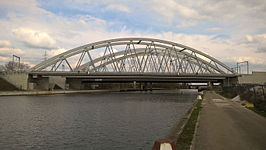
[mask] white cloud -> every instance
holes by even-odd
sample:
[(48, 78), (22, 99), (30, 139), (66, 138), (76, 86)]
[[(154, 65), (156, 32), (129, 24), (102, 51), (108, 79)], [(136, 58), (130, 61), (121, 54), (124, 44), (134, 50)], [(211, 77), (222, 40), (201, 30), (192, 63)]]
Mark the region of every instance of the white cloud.
[(130, 11), (130, 10), (127, 6), (119, 4), (111, 4), (107, 5), (108, 6), (104, 9), (106, 10), (119, 11), (129, 13)]
[(57, 48), (59, 49), (54, 49), (47, 51), (47, 55), (48, 57), (52, 57), (61, 53), (65, 52), (67, 50), (63, 48)]
[[(258, 63), (266, 66), (266, 62), (262, 61), (266, 58), (266, 53), (255, 53), (261, 48), (265, 47), (265, 35), (262, 31), (259, 35), (253, 33), (257, 29), (255, 25), (259, 27), (265, 26), (264, 16), (265, 12), (261, 12), (261, 7), (259, 4), (257, 7), (258, 12), (254, 13), (255, 8), (248, 9), (247, 1), (239, 2), (241, 1), (212, 2), (208, 0), (199, 1), (188, 1), (182, 0), (177, 2), (173, 0), (159, 1), (154, 0), (150, 1), (135, 1), (141, 15), (142, 6), (152, 13), (146, 15), (158, 18), (164, 24), (163, 20), (176, 21), (181, 24), (177, 24), (172, 26), (179, 28), (195, 26), (199, 23), (211, 20), (213, 23), (236, 24), (234, 27), (239, 27), (239, 24), (244, 25), (239, 28), (235, 28), (233, 32), (230, 40), (226, 39), (213, 39), (214, 35), (202, 35), (195, 33), (186, 34), (170, 32), (162, 29), (152, 33), (138, 29), (134, 29), (126, 23), (123, 25), (128, 27), (118, 31), (110, 30), (110, 26), (115, 24), (115, 22), (107, 21), (93, 16), (85, 15), (69, 17), (59, 16), (47, 12), (43, 9), (37, 7), (36, 3), (30, 4), (31, 9), (27, 9), (28, 6), (21, 4), (23, 6), (15, 5), (15, 9), (19, 8), (28, 12), (26, 13), (18, 13), (15, 11), (8, 12), (9, 20), (4, 20), (0, 19), (0, 35), (1, 39), (11, 39), (13, 47), (18, 47), (24, 52), (23, 59), (28, 62), (36, 64), (42, 62), (44, 51), (35, 47), (46, 47), (52, 50), (47, 51), (49, 57), (53, 56), (70, 49), (89, 43), (113, 38), (124, 37), (148, 37), (168, 40), (186, 45), (195, 48), (208, 54), (224, 62), (235, 62), (239, 60), (248, 60), (252, 63)], [(115, 1), (104, 3), (105, 9), (115, 10), (125, 12), (134, 12), (125, 1), (122, 5)], [(223, 26), (221, 29), (215, 28), (204, 29), (204, 31), (209, 31), (216, 32), (224, 30)], [(31, 48), (25, 47), (13, 39), (15, 37), (18, 42), (19, 40)], [(119, 9), (117, 6), (121, 5), (127, 8)], [(2, 55), (8, 51), (4, 51), (0, 52)], [(246, 15), (250, 12), (254, 16)], [(83, 2), (86, 0), (78, 0)], [(242, 39), (241, 43), (238, 39)], [(30, 52), (30, 56), (26, 55)], [(97, 55), (102, 55), (101, 52)], [(257, 62), (253, 60), (260, 60)], [(59, 50), (57, 47), (61, 47)]]
[[(210, 24), (219, 24), (221, 27), (226, 29), (229, 33), (231, 37), (233, 36), (239, 38), (251, 33), (255, 34), (264, 30), (265, 32), (265, 28), (266, 20), (262, 18), (266, 18), (265, 0), (257, 0), (253, 1), (243, 0), (224, 1), (202, 0), (198, 1), (178, 0), (166, 0), (162, 1), (154, 0), (148, 1), (138, 1), (138, 5), (144, 4), (142, 9), (146, 9), (145, 5), (151, 7), (152, 11), (157, 12), (152, 16), (158, 15), (157, 18), (161, 21), (167, 20), (170, 26), (184, 27), (197, 25), (198, 24), (202, 26)], [(175, 24), (180, 23), (177, 25)]]
[(0, 40), (0, 48), (7, 47), (11, 47), (12, 46), (10, 42), (11, 41), (5, 40)]
[[(81, 24), (79, 24), (83, 26), (87, 26), (91, 24), (92, 24), (96, 27), (98, 28), (100, 27), (104, 27), (108, 24), (107, 23), (105, 20), (91, 16), (87, 15), (83, 16), (79, 16), (79, 18), (78, 18)], [(75, 20), (73, 19), (73, 21), (77, 21)]]
[(218, 27), (214, 27), (212, 28), (208, 28), (207, 31), (213, 32), (217, 32), (222, 30), (223, 29)]
[(0, 62), (6, 62), (10, 59), (7, 57), (0, 56)]
[(0, 48), (0, 56), (5, 56), (10, 57), (14, 54), (15, 55), (19, 55), (17, 56), (24, 54), (24, 51), (20, 49), (16, 48), (2, 47), (4, 48)]
[(253, 35), (246, 35), (246, 40), (247, 44), (256, 46), (257, 48), (257, 52), (262, 53), (266, 53), (266, 34), (259, 34), (255, 35), (251, 36)]
[(233, 57), (233, 60), (236, 62), (240, 62), (247, 61), (252, 64), (261, 65), (265, 65), (266, 63), (266, 59), (261, 58), (257, 58), (246, 56), (242, 56), (238, 57)]
[[(200, 14), (197, 9), (195, 9), (192, 7), (190, 7), (183, 4), (187, 4), (185, 2), (181, 2), (173, 0), (165, 0), (163, 1), (153, 0), (149, 2), (147, 2), (147, 5), (151, 6), (154, 11), (163, 16), (162, 20), (163, 19), (167, 19), (169, 21), (177, 21), (182, 22), (186, 20), (183, 19), (188, 19), (193, 22), (193, 26), (197, 20), (206, 19), (207, 17), (207, 16)], [(188, 21), (186, 21), (187, 22), (182, 24), (188, 24)], [(181, 24), (180, 27), (185, 26)]]
[(89, 0), (73, 0), (79, 3), (89, 3), (91, 1)]
[(45, 10), (38, 7), (38, 3), (37, 0), (27, 0), (25, 3), (25, 0), (1, 0), (0, 3), (0, 5), (1, 7), (9, 10), (8, 15), (12, 14), (13, 10), (14, 11), (18, 14), (16, 15), (20, 15), (24, 13), (27, 13), (31, 15), (39, 15), (41, 14), (50, 15), (51, 13)]
[(12, 56), (15, 55), (19, 56), (20, 57), (24, 55), (24, 51), (20, 49), (17, 48), (3, 47), (1, 48), (0, 49), (0, 63), (4, 63), (3, 64), (7, 62), (12, 60)]
[(259, 34), (255, 35), (251, 36), (253, 35), (246, 35), (246, 38), (248, 42), (255, 43), (265, 43), (266, 45), (266, 34)]
[(12, 32), (15, 37), (17, 40), (22, 42), (28, 46), (30, 47), (43, 48), (50, 49), (55, 47), (55, 40), (51, 37), (45, 32), (37, 31), (27, 28), (16, 28), (18, 29), (13, 29)]
[(247, 42), (253, 42), (253, 37), (249, 35), (246, 35), (246, 38)]
[[(266, 53), (256, 53), (256, 49), (257, 45), (251, 45), (247, 43), (238, 44), (238, 40), (228, 39), (213, 39), (214, 36), (204, 35), (195, 35), (179, 34), (175, 34), (171, 32), (166, 32), (162, 34), (159, 34), (156, 36), (157, 38), (164, 39), (179, 43), (194, 48), (207, 54), (221, 61), (226, 63), (230, 62), (236, 62), (234, 63), (241, 61), (248, 61), (252, 64), (255, 64), (264, 65), (266, 69)], [(234, 66), (228, 66), (231, 67), (236, 67)], [(251, 68), (254, 69), (256, 68)]]
[(26, 9), (33, 8), (37, 8), (34, 6), (37, 6), (37, 2), (34, 0), (28, 0), (26, 4), (24, 0), (15, 0), (11, 1), (7, 0), (2, 0), (1, 2), (0, 0), (0, 5), (6, 7), (13, 8), (17, 7)]
[(182, 21), (179, 25), (178, 23), (177, 28), (182, 28), (194, 26), (198, 23), (197, 22), (190, 20), (186, 20)]

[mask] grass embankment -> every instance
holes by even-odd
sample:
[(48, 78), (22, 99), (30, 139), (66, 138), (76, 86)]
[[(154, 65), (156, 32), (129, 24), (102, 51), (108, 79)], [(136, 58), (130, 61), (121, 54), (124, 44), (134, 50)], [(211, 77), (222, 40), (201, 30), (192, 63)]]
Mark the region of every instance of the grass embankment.
[(266, 117), (266, 111), (263, 111), (259, 110), (255, 107), (251, 108), (247, 108), (249, 109), (260, 115), (264, 117)]
[(202, 100), (198, 100), (198, 101), (191, 115), (182, 132), (178, 138), (176, 144), (176, 148), (179, 150), (189, 150), (193, 139), (196, 125), (198, 116), (200, 111), (202, 107), (201, 106)]
[[(240, 99), (247, 100), (248, 102), (248, 103), (252, 104), (252, 107), (246, 106), (249, 104), (245, 104), (245, 107), (264, 117), (266, 117), (266, 104), (264, 95), (261, 94), (263, 93), (258, 93), (258, 91), (256, 96), (253, 91), (248, 90), (244, 92), (239, 94), (240, 95)], [(260, 90), (259, 92), (261, 92)]]

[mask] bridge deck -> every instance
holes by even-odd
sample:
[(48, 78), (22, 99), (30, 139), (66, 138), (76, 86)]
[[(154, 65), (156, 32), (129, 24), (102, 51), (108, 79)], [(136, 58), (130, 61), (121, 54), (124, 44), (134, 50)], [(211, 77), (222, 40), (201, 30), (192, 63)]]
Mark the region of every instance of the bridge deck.
[(135, 81), (140, 82), (221, 82), (221, 81), (226, 79), (227, 78), (232, 78), (236, 77), (236, 75), (228, 74), (188, 74), (166, 73), (134, 73), (126, 72), (122, 73), (110, 72), (95, 72), (91, 73), (81, 72), (31, 72), (30, 75), (37, 76), (62, 76), (67, 78), (68, 79), (81, 79), (83, 83), (84, 82), (131, 82)]

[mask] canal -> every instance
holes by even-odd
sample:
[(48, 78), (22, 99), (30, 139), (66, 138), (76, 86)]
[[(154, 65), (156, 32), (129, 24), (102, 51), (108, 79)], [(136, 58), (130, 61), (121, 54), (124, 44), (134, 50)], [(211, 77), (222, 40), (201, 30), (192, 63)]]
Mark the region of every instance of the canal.
[(55, 95), (37, 96), (16, 96), (0, 97), (0, 150), (9, 149), (32, 149), (36, 150), (41, 149), (70, 150), (74, 149), (79, 150), (103, 150), (107, 149), (112, 150), (134, 150), (138, 149), (149, 150), (151, 149), (155, 140), (161, 138), (165, 137), (184, 114), (191, 106), (196, 97), (197, 92), (188, 90), (184, 92), (173, 90), (169, 91), (137, 92), (124, 92), (85, 94)]

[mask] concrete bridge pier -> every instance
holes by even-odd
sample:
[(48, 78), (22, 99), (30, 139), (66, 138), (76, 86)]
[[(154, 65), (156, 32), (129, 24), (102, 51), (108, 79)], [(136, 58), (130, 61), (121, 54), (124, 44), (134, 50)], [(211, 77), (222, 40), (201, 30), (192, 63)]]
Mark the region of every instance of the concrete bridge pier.
[(29, 82), (29, 90), (34, 90), (32, 89), (39, 90), (49, 90), (50, 86), (49, 85), (49, 77), (43, 77), (38, 75), (36, 76), (30, 76), (28, 80)]
[(137, 88), (137, 86), (136, 81), (133, 81), (133, 89), (136, 90)]
[(209, 89), (213, 89), (213, 84), (214, 86), (213, 82), (208, 82), (208, 85)]
[(232, 77), (228, 77), (222, 81), (222, 86), (231, 86), (239, 84), (238, 83), (238, 77), (237, 76), (233, 78)]
[(140, 90), (145, 91), (147, 84), (146, 86), (146, 82), (140, 82)]
[(152, 91), (152, 82), (143, 82), (145, 83), (140, 83), (141, 90), (145, 91), (149, 91), (147, 90)]
[(127, 89), (127, 85), (126, 87), (125, 83), (119, 83), (119, 87), (120, 91), (126, 91)]
[(49, 79), (49, 83), (51, 87), (51, 89), (66, 89), (66, 78), (61, 76), (50, 76)]
[(153, 82), (149, 82), (148, 85), (149, 92), (150, 91), (152, 91), (152, 86), (153, 88), (152, 83)]
[(57, 76), (49, 76), (33, 75), (29, 75), (29, 76), (27, 81), (29, 86), (28, 85), (28, 90), (48, 90), (61, 89), (65, 89), (66, 87), (66, 79), (65, 77)]
[(78, 90), (84, 89), (84, 85), (82, 84), (82, 80), (80, 79), (66, 79), (66, 83), (69, 87), (69, 89)]

